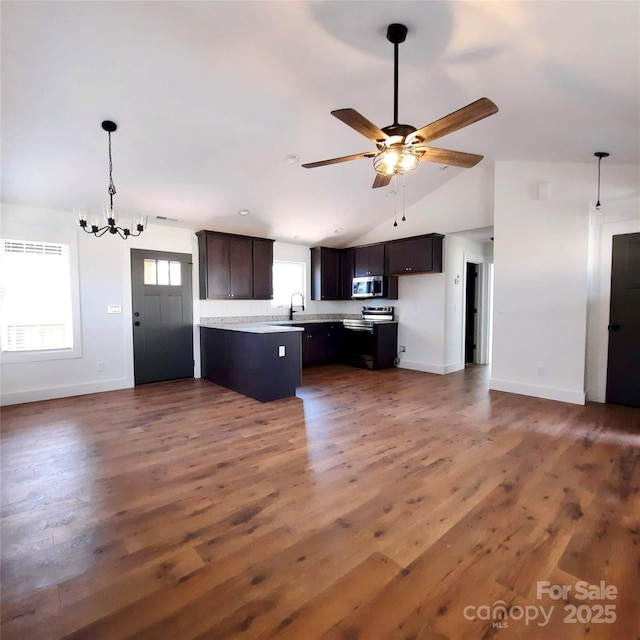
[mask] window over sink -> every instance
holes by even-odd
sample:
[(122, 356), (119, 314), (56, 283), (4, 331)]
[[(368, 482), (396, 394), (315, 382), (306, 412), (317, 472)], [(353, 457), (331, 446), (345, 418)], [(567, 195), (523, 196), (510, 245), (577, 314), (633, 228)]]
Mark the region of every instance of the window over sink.
[(306, 263), (293, 261), (274, 260), (273, 265), (273, 298), (271, 302), (271, 307), (289, 307), (291, 303), (291, 296), (295, 293), (302, 293), (305, 300), (307, 299), (306, 292)]

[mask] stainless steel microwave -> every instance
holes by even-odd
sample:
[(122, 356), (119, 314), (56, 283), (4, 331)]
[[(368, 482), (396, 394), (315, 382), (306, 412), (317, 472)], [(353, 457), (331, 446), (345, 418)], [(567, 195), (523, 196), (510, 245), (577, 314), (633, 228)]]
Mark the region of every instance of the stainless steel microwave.
[(352, 292), (352, 298), (357, 299), (380, 297), (386, 297), (385, 277), (380, 276), (353, 277)]

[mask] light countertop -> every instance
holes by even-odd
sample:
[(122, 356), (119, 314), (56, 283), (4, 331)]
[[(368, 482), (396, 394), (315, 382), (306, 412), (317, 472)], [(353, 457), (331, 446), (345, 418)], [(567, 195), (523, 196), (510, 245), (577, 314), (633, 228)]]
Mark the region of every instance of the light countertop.
[(201, 324), (200, 327), (242, 332), (249, 333), (264, 334), (275, 333), (298, 332), (302, 332), (304, 328), (297, 326), (284, 326), (256, 323), (219, 323), (217, 324)]

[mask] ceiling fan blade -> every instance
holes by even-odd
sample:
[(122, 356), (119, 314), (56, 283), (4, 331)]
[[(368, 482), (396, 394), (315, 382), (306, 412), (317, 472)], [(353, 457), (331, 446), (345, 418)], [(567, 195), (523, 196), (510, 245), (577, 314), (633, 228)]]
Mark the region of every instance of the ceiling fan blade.
[(376, 188), (383, 187), (387, 186), (390, 182), (393, 176), (391, 175), (384, 175), (377, 173), (373, 183), (372, 188)]
[(376, 142), (380, 140), (386, 140), (388, 136), (382, 130), (372, 123), (358, 112), (353, 109), (347, 108), (332, 111), (331, 114), (349, 126), (357, 131), (370, 140)]
[(345, 162), (358, 159), (365, 158), (370, 158), (376, 155), (375, 152), (367, 152), (365, 153), (361, 153), (348, 156), (340, 157), (327, 160), (303, 164), (301, 166), (305, 168), (312, 168)]
[(466, 168), (471, 168), (480, 162), (484, 156), (475, 154), (437, 148), (429, 147), (422, 148), (418, 147), (416, 151), (424, 151), (419, 160)]
[(407, 141), (420, 138), (422, 143), (427, 143), (441, 137), (449, 134), (498, 112), (498, 108), (492, 101), (487, 98), (482, 98), (440, 119), (429, 124), (409, 135)]

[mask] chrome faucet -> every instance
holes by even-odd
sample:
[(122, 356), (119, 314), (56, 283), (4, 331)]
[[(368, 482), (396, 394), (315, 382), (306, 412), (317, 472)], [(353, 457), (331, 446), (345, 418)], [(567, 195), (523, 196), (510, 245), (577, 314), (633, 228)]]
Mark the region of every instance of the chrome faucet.
[[(293, 320), (293, 315), (295, 311), (304, 311), (305, 308), (304, 303), (304, 297), (302, 293), (298, 292), (294, 292), (291, 296), (290, 309), (289, 320)], [(301, 304), (298, 309), (294, 309), (293, 300), (295, 296), (300, 296)]]

